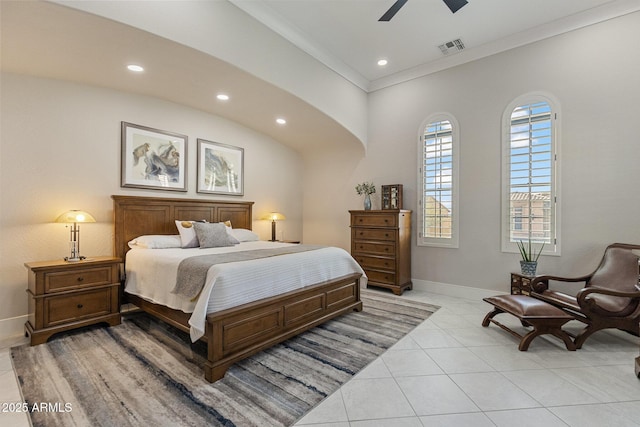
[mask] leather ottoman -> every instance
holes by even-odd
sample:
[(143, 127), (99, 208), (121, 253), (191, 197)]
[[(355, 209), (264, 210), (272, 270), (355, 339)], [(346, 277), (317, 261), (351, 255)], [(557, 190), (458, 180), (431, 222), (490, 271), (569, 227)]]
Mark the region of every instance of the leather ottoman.
[[(558, 308), (545, 302), (526, 295), (500, 295), (482, 299), (486, 302), (494, 306), (494, 309), (486, 315), (481, 325), (487, 327), (490, 322), (495, 324), (515, 336), (521, 339), (519, 346), (519, 351), (526, 351), (532, 340), (538, 336), (545, 334), (550, 334), (563, 340), (566, 346), (567, 350), (575, 351), (576, 347), (569, 334), (561, 329), (563, 325), (569, 321), (574, 319), (574, 317)], [(534, 329), (525, 335), (521, 335), (495, 320), (494, 316), (501, 313), (508, 313), (518, 318), (524, 326), (530, 326)]]

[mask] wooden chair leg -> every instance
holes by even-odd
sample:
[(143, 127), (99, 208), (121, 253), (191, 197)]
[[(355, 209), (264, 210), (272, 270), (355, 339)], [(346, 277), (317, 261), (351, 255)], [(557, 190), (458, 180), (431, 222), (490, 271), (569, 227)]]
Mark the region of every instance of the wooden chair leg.
[(549, 334), (559, 338), (565, 343), (567, 350), (571, 351), (575, 351), (576, 347), (569, 334), (561, 329), (562, 325), (567, 322), (566, 321), (556, 322), (548, 324), (540, 324), (536, 323), (532, 325), (534, 329), (524, 336), (523, 337), (519, 345), (519, 351), (527, 351), (528, 348), (533, 339), (541, 335)]
[(499, 309), (496, 306), (493, 311), (489, 312), (485, 317), (482, 322), (482, 326), (485, 327), (489, 326), (490, 322), (490, 318), (491, 319), (498, 314), (503, 313), (504, 313), (504, 311)]
[(595, 328), (593, 324), (589, 324), (576, 335), (574, 342), (577, 349), (581, 349), (583, 345), (587, 338), (588, 338), (594, 333), (604, 328), (599, 327), (596, 327)]
[(542, 335), (542, 333), (536, 329), (534, 329), (522, 337), (522, 338), (519, 344), (518, 349), (521, 351), (527, 351), (530, 344), (533, 340), (535, 338), (540, 335)]

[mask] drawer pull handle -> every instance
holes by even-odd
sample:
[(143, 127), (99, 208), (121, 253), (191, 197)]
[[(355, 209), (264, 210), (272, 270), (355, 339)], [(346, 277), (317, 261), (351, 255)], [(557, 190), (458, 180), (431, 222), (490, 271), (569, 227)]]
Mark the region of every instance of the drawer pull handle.
[(77, 278), (78, 283), (79, 282), (81, 282), (85, 279), (81, 276)]
[(389, 248), (385, 248), (385, 251), (388, 252), (389, 250)]
[(82, 309), (83, 308), (83, 304), (78, 304), (77, 307), (78, 309)]

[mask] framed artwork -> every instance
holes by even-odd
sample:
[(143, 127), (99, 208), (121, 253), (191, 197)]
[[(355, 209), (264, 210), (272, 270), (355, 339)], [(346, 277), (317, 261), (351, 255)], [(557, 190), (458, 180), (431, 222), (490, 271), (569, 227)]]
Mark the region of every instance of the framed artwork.
[(127, 187), (179, 191), (187, 192), (187, 176), (186, 172), (188, 136), (129, 123), (121, 122), (121, 187)]
[(202, 193), (206, 193), (232, 195), (243, 195), (244, 149), (233, 146), (200, 139), (197, 142), (197, 192)]
[(403, 185), (399, 184), (393, 185), (382, 185), (382, 209), (402, 209), (403, 201), (402, 189)]

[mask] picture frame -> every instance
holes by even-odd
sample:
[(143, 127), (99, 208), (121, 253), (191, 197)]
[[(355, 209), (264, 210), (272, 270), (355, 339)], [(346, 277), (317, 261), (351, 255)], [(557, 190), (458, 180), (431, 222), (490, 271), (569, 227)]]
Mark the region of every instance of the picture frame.
[(243, 148), (202, 139), (197, 139), (197, 192), (201, 193), (242, 196), (244, 193), (244, 150)]
[(402, 209), (403, 203), (402, 184), (395, 184), (393, 185), (382, 185), (382, 197), (382, 209)]
[(185, 135), (130, 123), (122, 121), (121, 126), (121, 187), (126, 187), (187, 192), (187, 157), (188, 137)]

